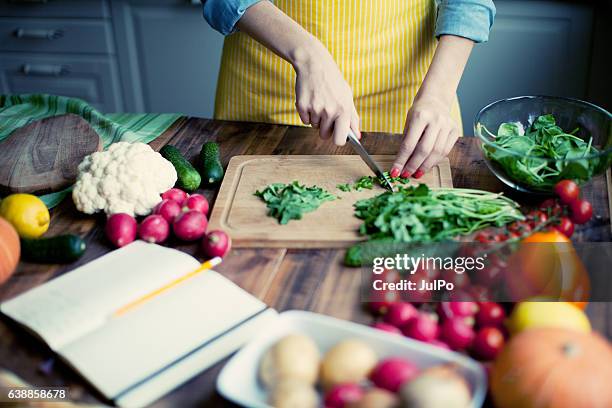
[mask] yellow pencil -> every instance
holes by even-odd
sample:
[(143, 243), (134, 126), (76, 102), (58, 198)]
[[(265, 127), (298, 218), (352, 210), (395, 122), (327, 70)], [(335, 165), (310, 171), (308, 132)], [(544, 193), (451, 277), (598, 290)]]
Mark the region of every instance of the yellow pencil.
[(186, 280), (187, 280), (202, 272), (210, 269), (220, 264), (222, 261), (222, 257), (215, 257), (201, 264), (197, 269), (182, 276), (159, 288), (152, 291), (129, 303), (116, 310), (113, 314), (115, 317), (123, 315), (130, 310), (151, 299)]

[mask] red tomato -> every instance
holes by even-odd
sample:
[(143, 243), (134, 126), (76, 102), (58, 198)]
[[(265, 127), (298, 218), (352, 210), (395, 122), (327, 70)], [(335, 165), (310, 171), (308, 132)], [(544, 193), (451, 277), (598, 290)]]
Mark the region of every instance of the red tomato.
[(571, 237), (574, 231), (574, 223), (567, 217), (561, 217), (561, 218), (558, 224), (552, 227), (554, 228), (569, 238)]
[(569, 205), (578, 199), (580, 194), (580, 189), (578, 185), (574, 181), (570, 180), (563, 180), (554, 185), (554, 192), (559, 198), (562, 203)]
[(570, 217), (573, 222), (577, 224), (583, 224), (587, 222), (591, 219), (593, 210), (591, 203), (585, 200), (580, 200), (580, 199), (571, 203), (570, 207), (571, 213)]
[(531, 232), (532, 228), (528, 221), (515, 221), (508, 226), (508, 231), (512, 233), (515, 233), (519, 235), (525, 235)]

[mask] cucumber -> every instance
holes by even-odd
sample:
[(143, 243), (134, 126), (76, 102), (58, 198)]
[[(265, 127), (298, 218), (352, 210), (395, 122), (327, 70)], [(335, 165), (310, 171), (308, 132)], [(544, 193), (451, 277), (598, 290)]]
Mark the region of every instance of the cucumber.
[(171, 145), (166, 145), (160, 150), (160, 154), (166, 159), (172, 163), (177, 173), (178, 179), (177, 184), (179, 188), (188, 191), (195, 191), (200, 185), (201, 181), (201, 177), (197, 170), (192, 166), (190, 162), (183, 157), (177, 148)]
[(224, 171), (220, 159), (220, 154), (218, 145), (213, 142), (207, 142), (202, 146), (199, 158), (200, 169), (204, 182), (208, 185), (214, 185), (219, 183), (223, 179)]
[(78, 236), (73, 234), (67, 234), (48, 238), (29, 239), (25, 238), (21, 238), (21, 245), (22, 257), (28, 261), (42, 263), (70, 263), (79, 259), (84, 253), (86, 249), (86, 242)]

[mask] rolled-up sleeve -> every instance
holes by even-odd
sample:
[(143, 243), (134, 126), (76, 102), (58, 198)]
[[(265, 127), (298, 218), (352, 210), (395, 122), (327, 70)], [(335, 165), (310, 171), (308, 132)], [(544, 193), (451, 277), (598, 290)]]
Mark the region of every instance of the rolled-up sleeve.
[(495, 17), (496, 9), (492, 0), (441, 0), (438, 5), (438, 12), (436, 24), (436, 37), (446, 34), (460, 36), (470, 39), (476, 42), (486, 42)]
[(235, 25), (249, 7), (262, 0), (202, 0), (204, 17), (211, 27), (222, 34), (227, 35), (232, 33), (236, 30)]

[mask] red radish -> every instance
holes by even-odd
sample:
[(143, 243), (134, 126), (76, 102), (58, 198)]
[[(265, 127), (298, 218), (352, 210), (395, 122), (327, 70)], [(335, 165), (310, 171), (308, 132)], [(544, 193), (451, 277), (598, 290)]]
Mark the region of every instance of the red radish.
[(474, 331), (471, 325), (466, 322), (464, 318), (456, 318), (447, 319), (442, 323), (440, 335), (441, 340), (448, 344), (451, 349), (456, 350), (465, 350), (472, 344), (474, 337)]
[(445, 349), (450, 350), (450, 347), (444, 342), (438, 339), (434, 339), (429, 341), (426, 343)]
[(482, 302), (479, 306), (479, 310), (476, 316), (476, 324), (480, 327), (492, 326), (496, 327), (500, 327), (503, 325), (506, 315), (505, 311), (502, 306), (497, 303), (493, 302)]
[(402, 334), (402, 331), (398, 328), (397, 327), (387, 323), (383, 322), (376, 322), (372, 324), (372, 327), (380, 330), (395, 334)]
[(212, 231), (205, 236), (202, 242), (202, 248), (205, 254), (210, 257), (225, 257), (231, 248), (231, 239), (224, 231), (216, 230)]
[(165, 192), (161, 195), (162, 199), (169, 199), (175, 201), (181, 205), (182, 205), (184, 201), (188, 196), (188, 194), (182, 190), (177, 188), (171, 188)]
[(418, 367), (409, 361), (401, 358), (394, 357), (390, 357), (378, 363), (370, 375), (370, 379), (376, 386), (392, 392), (397, 392), (404, 383), (415, 377), (418, 373)]
[(324, 398), (324, 404), (326, 408), (343, 408), (348, 405), (359, 400), (363, 397), (364, 393), (363, 389), (359, 385), (351, 383), (346, 383), (337, 385), (330, 389), (326, 394)]
[(455, 317), (468, 317), (473, 316), (477, 313), (478, 309), (477, 303), (470, 301), (453, 301), (449, 302), (441, 302), (438, 307), (438, 312), (441, 318), (445, 319), (449, 319)]
[(116, 213), (109, 217), (106, 224), (105, 230), (107, 238), (117, 247), (122, 247), (134, 241), (137, 233), (137, 223), (134, 217), (128, 214), (122, 213)]
[(164, 199), (156, 206), (154, 210), (154, 214), (158, 214), (162, 216), (168, 223), (172, 223), (177, 216), (181, 213), (181, 205), (177, 202), (173, 200), (169, 199)]
[(208, 214), (209, 206), (208, 200), (204, 196), (200, 194), (192, 194), (185, 199), (183, 203), (184, 210), (195, 210), (200, 212), (206, 215)]
[(478, 358), (484, 360), (493, 360), (501, 350), (505, 342), (503, 333), (497, 327), (486, 327), (479, 330), (476, 335), (473, 342), (472, 347), (473, 354)]
[(399, 328), (400, 328), (407, 324), (410, 320), (418, 315), (418, 311), (412, 304), (404, 302), (397, 302), (390, 305), (387, 312), (383, 317), (384, 321)]
[(367, 303), (369, 308), (373, 313), (383, 315), (387, 313), (391, 304), (398, 302), (400, 297), (397, 291), (383, 290), (385, 291), (374, 291), (371, 295), (371, 301)]
[(143, 240), (152, 243), (162, 243), (168, 238), (170, 229), (168, 221), (162, 216), (158, 214), (153, 214), (145, 218), (141, 223), (139, 229), (139, 237)]
[(402, 329), (403, 334), (414, 339), (426, 342), (433, 340), (438, 337), (439, 331), (438, 320), (435, 314), (421, 312), (414, 318), (409, 321)]
[(193, 241), (202, 237), (205, 233), (207, 226), (207, 220), (206, 216), (199, 212), (194, 210), (190, 210), (179, 215), (175, 220), (173, 224), (173, 230), (177, 238), (186, 241)]

